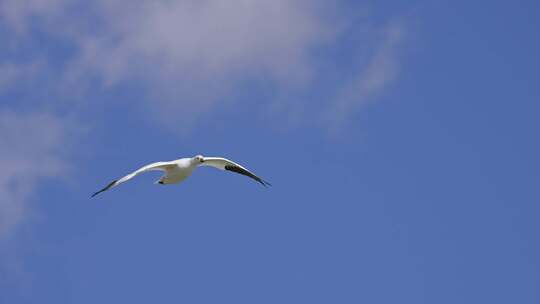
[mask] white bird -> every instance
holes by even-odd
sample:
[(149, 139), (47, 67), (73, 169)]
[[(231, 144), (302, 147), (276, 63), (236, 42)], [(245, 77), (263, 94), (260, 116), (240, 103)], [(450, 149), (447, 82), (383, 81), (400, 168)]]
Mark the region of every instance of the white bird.
[(197, 155), (191, 158), (183, 158), (176, 160), (164, 162), (156, 162), (145, 166), (119, 179), (113, 181), (102, 189), (94, 193), (91, 197), (117, 186), (131, 179), (141, 173), (149, 171), (163, 171), (166, 173), (155, 183), (162, 184), (173, 184), (178, 183), (188, 178), (197, 167), (202, 166), (209, 166), (217, 168), (221, 170), (226, 170), (238, 173), (249, 177), (260, 183), (265, 187), (271, 184), (257, 176), (242, 166), (230, 160), (219, 157), (204, 157), (201, 155)]

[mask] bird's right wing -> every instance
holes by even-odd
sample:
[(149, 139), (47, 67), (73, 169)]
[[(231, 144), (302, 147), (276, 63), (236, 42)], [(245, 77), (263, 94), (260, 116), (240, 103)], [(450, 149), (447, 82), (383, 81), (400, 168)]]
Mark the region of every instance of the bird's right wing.
[(151, 171), (155, 171), (157, 170), (166, 172), (169, 169), (177, 165), (172, 162), (157, 162), (145, 166), (119, 179), (115, 180), (111, 182), (106, 186), (102, 189), (94, 193), (91, 197), (93, 197), (100, 193), (110, 189), (133, 178), (139, 174), (144, 172)]
[(198, 165), (201, 166), (210, 166), (221, 170), (225, 170), (233, 172), (244, 175), (253, 179), (258, 182), (264, 186), (271, 186), (271, 184), (264, 180), (236, 162), (220, 157), (204, 157), (203, 162)]

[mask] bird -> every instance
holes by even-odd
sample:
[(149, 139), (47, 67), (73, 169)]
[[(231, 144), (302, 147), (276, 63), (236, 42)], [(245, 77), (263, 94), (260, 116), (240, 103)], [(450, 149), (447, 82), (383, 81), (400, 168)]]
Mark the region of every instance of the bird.
[(121, 178), (114, 180), (98, 191), (91, 195), (92, 198), (101, 193), (130, 180), (141, 173), (151, 171), (162, 171), (166, 173), (154, 184), (166, 185), (180, 183), (190, 176), (195, 169), (201, 166), (208, 166), (223, 170), (231, 171), (240, 174), (250, 177), (264, 186), (271, 186), (271, 184), (254, 174), (244, 167), (233, 161), (220, 157), (205, 157), (201, 155), (197, 155), (190, 158), (181, 158), (176, 160), (155, 162), (142, 167), (131, 173)]

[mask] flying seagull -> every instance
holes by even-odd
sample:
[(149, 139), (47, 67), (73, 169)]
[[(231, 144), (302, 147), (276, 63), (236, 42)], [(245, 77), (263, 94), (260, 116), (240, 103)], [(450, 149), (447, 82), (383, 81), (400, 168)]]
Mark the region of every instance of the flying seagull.
[(257, 176), (242, 166), (230, 160), (219, 157), (204, 157), (201, 155), (197, 155), (191, 158), (183, 158), (176, 160), (164, 162), (156, 162), (145, 166), (119, 179), (112, 181), (102, 189), (94, 193), (91, 197), (117, 186), (131, 179), (141, 173), (149, 171), (163, 171), (166, 173), (155, 183), (160, 184), (173, 184), (181, 182), (191, 175), (194, 170), (200, 166), (209, 166), (217, 168), (221, 170), (227, 170), (247, 176), (253, 179), (266, 187), (271, 184)]

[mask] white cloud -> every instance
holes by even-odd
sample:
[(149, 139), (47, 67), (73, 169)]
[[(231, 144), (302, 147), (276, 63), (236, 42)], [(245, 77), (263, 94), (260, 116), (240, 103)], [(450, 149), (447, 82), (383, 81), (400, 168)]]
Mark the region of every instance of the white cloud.
[[(140, 87), (145, 95), (138, 100), (146, 110), (162, 121), (171, 121), (170, 113), (183, 112), (188, 123), (198, 119), (200, 115), (216, 112), (232, 104), (236, 94), (243, 91), (249, 83), (260, 83), (292, 105), (286, 109), (305, 108), (332, 108), (333, 117), (325, 122), (333, 125), (340, 119), (346, 120), (349, 112), (373, 98), (395, 78), (398, 65), (396, 53), (402, 36), (398, 27), (379, 33), (381, 29), (369, 30), (366, 23), (351, 21), (348, 14), (328, 2), (304, 0), (204, 0), (152, 1), (100, 0), (91, 2), (60, 0), (28, 0), (24, 6), (19, 0), (5, 0), (0, 7), (0, 13), (6, 24), (17, 32), (31, 31), (33, 25), (39, 24), (40, 31), (71, 45), (73, 49), (61, 64), (61, 78), (58, 82), (63, 84), (68, 92), (85, 87), (85, 83), (98, 81), (106, 88), (118, 85)], [(379, 34), (384, 37), (381, 45), (362, 45), (362, 52), (351, 56), (364, 57), (370, 49), (377, 48), (371, 61), (355, 74), (329, 90), (339, 91), (336, 98), (322, 107), (309, 107), (310, 101), (287, 97), (303, 91), (311, 91), (327, 77), (320, 64), (340, 60), (319, 51), (327, 49), (348, 48), (346, 36), (352, 32), (365, 37)], [(308, 113), (307, 117), (321, 117), (320, 113)], [(267, 104), (273, 102), (269, 98), (258, 102)], [(343, 29), (348, 25), (356, 27), (353, 31)], [(351, 62), (366, 61), (347, 57)]]
[(8, 26), (18, 34), (21, 34), (28, 30), (32, 18), (47, 16), (58, 13), (63, 0), (3, 0), (0, 4), (0, 15), (3, 19), (3, 23)]
[[(83, 40), (83, 54), (87, 55), (88, 63), (101, 72), (108, 83), (113, 83), (119, 79), (126, 78), (132, 73), (141, 74), (150, 71), (168, 76), (189, 79), (206, 79), (214, 77), (221, 79), (235, 79), (253, 76), (261, 73), (273, 78), (287, 81), (305, 77), (308, 69), (307, 56), (310, 47), (324, 40), (325, 25), (315, 13), (309, 2), (277, 0), (267, 1), (215, 1), (157, 1), (140, 3), (128, 10), (124, 7), (125, 2), (116, 1), (115, 5), (107, 4), (103, 6), (103, 14), (107, 23), (107, 29), (100, 35)], [(142, 64), (144, 69), (136, 70)]]
[(64, 172), (67, 168), (63, 160), (65, 153), (64, 149), (68, 136), (68, 124), (63, 120), (49, 114), (37, 113), (19, 113), (7, 110), (0, 110), (0, 163), (2, 170), (0, 177), (0, 240), (8, 238), (13, 234), (28, 214), (28, 204), (37, 183), (43, 179), (57, 176)]
[(333, 39), (341, 23), (332, 18), (331, 10), (322, 6), (322, 1), (294, 0), (211, 0), (151, 1), (101, 0), (86, 4), (86, 9), (76, 10), (72, 8), (85, 5), (64, 0), (29, 1), (5, 0), (0, 7), (0, 12), (5, 24), (21, 37), (29, 38), (25, 32), (31, 31), (33, 26), (53, 37), (73, 44), (76, 50), (66, 62), (63, 83), (66, 88), (80, 87), (85, 81), (98, 79), (106, 86), (130, 83), (143, 84), (149, 97), (148, 107), (162, 116), (180, 107), (194, 116), (210, 111), (232, 97), (231, 92), (251, 81), (259, 81), (278, 90), (305, 85), (313, 76), (315, 68), (312, 55), (313, 48), (324, 44)]
[(81, 53), (74, 61), (69, 76), (76, 80), (89, 74), (99, 77), (106, 86), (136, 81), (145, 85), (151, 100), (149, 108), (165, 121), (169, 120), (168, 113), (187, 112), (186, 119), (200, 114), (214, 111), (228, 101), (237, 89), (241, 88), (247, 81), (264, 81), (266, 86), (281, 90), (306, 85), (315, 73), (311, 49), (327, 42), (336, 26), (326, 21), (322, 12), (310, 1), (262, 0), (257, 1), (239, 0), (233, 2), (214, 0), (210, 1), (168, 1), (138, 2), (127, 11), (124, 1), (105, 2), (100, 9), (105, 26), (102, 31), (78, 39)]

